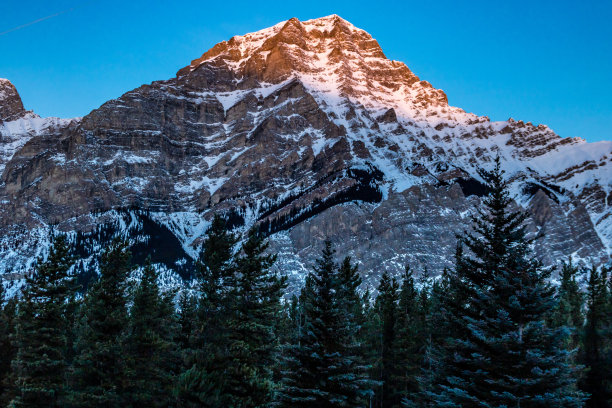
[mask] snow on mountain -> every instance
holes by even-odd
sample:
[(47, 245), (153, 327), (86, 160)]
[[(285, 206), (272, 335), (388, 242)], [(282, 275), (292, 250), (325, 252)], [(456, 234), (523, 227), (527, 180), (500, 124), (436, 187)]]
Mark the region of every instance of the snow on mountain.
[[(327, 236), (336, 242), (340, 253), (359, 259), (366, 284), (373, 284), (383, 268), (399, 274), (405, 263), (438, 271), (451, 263), (455, 232), (464, 228), (466, 216), (479, 204), (483, 192), (476, 169), (490, 166), (496, 154), (502, 157), (517, 203), (530, 212), (529, 230), (546, 234), (536, 245), (536, 253), (549, 265), (569, 255), (587, 261), (608, 262), (612, 243), (610, 208), (612, 142), (589, 143), (577, 138), (561, 138), (546, 126), (513, 120), (494, 122), (448, 105), (446, 94), (416, 76), (404, 63), (387, 59), (378, 43), (366, 32), (335, 15), (302, 22), (294, 18), (260, 31), (232, 38), (214, 46), (171, 79), (142, 86), (102, 105), (78, 122), (36, 122), (34, 118), (0, 123), (4, 146), (0, 199), (6, 204), (0, 211), (3, 242), (30, 242), (18, 226), (46, 230), (53, 224), (59, 229), (97, 237), (97, 225), (142, 237), (165, 236), (176, 245), (164, 258), (169, 269), (186, 256), (195, 256), (213, 213), (225, 213), (240, 232), (256, 224), (269, 233), (273, 248), (279, 253), (279, 267), (292, 276), (296, 286)], [(126, 211), (136, 211), (141, 227), (125, 229), (119, 221)], [(12, 252), (21, 255), (24, 266), (32, 256), (23, 245)]]

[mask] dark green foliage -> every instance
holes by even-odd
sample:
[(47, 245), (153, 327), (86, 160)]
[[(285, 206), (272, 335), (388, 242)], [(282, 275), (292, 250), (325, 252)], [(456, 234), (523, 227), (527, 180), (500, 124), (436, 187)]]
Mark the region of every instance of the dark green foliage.
[(273, 367), (279, 352), (278, 333), (282, 310), (280, 300), (286, 285), (286, 280), (269, 271), (277, 257), (265, 253), (268, 246), (261, 235), (252, 230), (242, 247), (242, 254), (236, 261), (236, 285), (232, 293), (234, 307), (230, 316), (228, 342), (230, 359), (226, 367), (226, 396), (225, 405), (233, 407), (267, 407), (271, 403), (276, 386), (273, 379)]
[[(406, 391), (403, 406), (412, 408), (437, 407), (436, 397), (435, 393), (437, 386), (445, 376), (447, 370), (444, 361), (447, 352), (442, 346), (449, 333), (449, 326), (445, 324), (446, 320), (446, 312), (443, 306), (447, 300), (450, 289), (448, 285), (448, 272), (444, 271), (443, 275), (432, 283), (428, 282), (420, 289), (416, 307), (416, 319), (412, 319), (414, 326), (413, 336), (418, 340), (409, 340), (408, 345), (415, 348), (408, 347), (404, 358), (407, 358), (405, 365), (407, 373)], [(417, 350), (412, 352), (408, 350)], [(418, 371), (414, 369), (418, 367)]]
[(74, 406), (101, 407), (125, 407), (125, 384), (127, 376), (127, 370), (124, 351), (124, 345), (128, 319), (126, 287), (126, 279), (130, 270), (130, 253), (126, 242), (115, 240), (102, 255), (100, 261), (100, 279), (92, 285), (85, 298), (77, 328), (76, 353), (72, 378), (73, 391), (71, 397), (71, 402)]
[(74, 261), (71, 255), (65, 236), (59, 235), (54, 239), (47, 261), (40, 260), (33, 275), (27, 276), (22, 298), (18, 304), (15, 334), (15, 343), (17, 353), (12, 363), (16, 385), (16, 396), (11, 405), (17, 407), (50, 407), (61, 406), (65, 391), (65, 380), (67, 365), (68, 334), (72, 316), (68, 316), (69, 304), (76, 292), (74, 280), (68, 271)]
[(550, 323), (552, 327), (566, 327), (571, 330), (571, 335), (568, 339), (568, 348), (575, 349), (579, 347), (581, 335), (585, 319), (583, 311), (584, 303), (584, 297), (580, 289), (576, 279), (579, 272), (579, 268), (575, 267), (570, 259), (568, 263), (563, 263), (560, 275), (561, 281), (555, 296), (556, 304), (551, 314)]
[(448, 338), (448, 351), (445, 363), (447, 373), (440, 386), (437, 402), (439, 406), (458, 407), (486, 406), (529, 407), (578, 407), (583, 405), (583, 398), (575, 386), (577, 372), (571, 362), (571, 353), (565, 348), (568, 332), (567, 328), (553, 329), (546, 326), (545, 318), (554, 305), (554, 291), (548, 282), (551, 270), (542, 268), (530, 251), (530, 242), (525, 236), (525, 214), (511, 210), (511, 202), (498, 157), (494, 171), (480, 173), (492, 193), (484, 199), (484, 209), (472, 218), (474, 232), (465, 232), (459, 241), (467, 248), (468, 254), (459, 249), (455, 271), (450, 275), (452, 291), (448, 304), (451, 332), (454, 337)]
[[(229, 394), (225, 389), (227, 383), (226, 372), (227, 365), (231, 357), (228, 348), (230, 331), (229, 325), (235, 305), (233, 295), (236, 286), (235, 269), (233, 262), (233, 249), (238, 240), (236, 236), (227, 231), (225, 219), (216, 216), (207, 232), (203, 247), (197, 266), (197, 273), (200, 289), (195, 329), (193, 335), (193, 355), (184, 364), (190, 369), (181, 375), (188, 377), (179, 379), (178, 396), (179, 400), (194, 403), (194, 398), (207, 395), (206, 399), (199, 401), (202, 406), (219, 407), (224, 406), (224, 401), (215, 399), (214, 395), (206, 393), (206, 390), (214, 389), (218, 391), (215, 395), (225, 396)], [(202, 387), (198, 389), (188, 389), (189, 386)]]
[(179, 407), (190, 408), (199, 408), (204, 406), (221, 408), (223, 406), (221, 402), (224, 396), (223, 391), (225, 388), (225, 384), (222, 380), (211, 378), (210, 375), (195, 365), (184, 371), (177, 379), (173, 394)]
[(397, 359), (397, 337), (399, 311), (397, 302), (399, 298), (399, 285), (395, 279), (390, 277), (385, 270), (382, 276), (379, 284), (375, 307), (380, 325), (377, 331), (376, 336), (380, 338), (380, 351), (372, 370), (375, 375), (375, 379), (381, 383), (376, 391), (374, 406), (387, 407), (391, 408), (397, 406), (401, 400), (400, 387), (397, 381), (399, 373), (399, 369)]
[(607, 269), (592, 267), (589, 274), (587, 293), (587, 310), (583, 341), (583, 346), (581, 354), (581, 362), (586, 366), (586, 372), (581, 384), (581, 389), (590, 394), (586, 407), (607, 407), (612, 406), (612, 303)]
[[(182, 291), (179, 296), (178, 305), (178, 312), (177, 321), (179, 328), (179, 332), (177, 338), (177, 342), (180, 349), (185, 353), (192, 350), (194, 332), (196, 323), (197, 311), (197, 300), (195, 296), (190, 294), (186, 291)], [(185, 361), (188, 357), (186, 355), (184, 359)]]
[(291, 407), (351, 407), (362, 406), (368, 384), (365, 374), (365, 367), (360, 364), (359, 357), (355, 354), (359, 347), (357, 340), (356, 325), (349, 319), (353, 318), (345, 300), (340, 298), (339, 293), (348, 293), (352, 289), (345, 287), (347, 279), (341, 279), (334, 257), (334, 251), (330, 241), (326, 241), (321, 259), (317, 260), (314, 270), (309, 276), (301, 298), (304, 316), (304, 323), (296, 344), (290, 348), (286, 366), (283, 388), (279, 396), (282, 406)]
[(171, 396), (175, 376), (180, 368), (180, 359), (174, 338), (178, 330), (174, 314), (173, 293), (161, 294), (157, 282), (158, 275), (148, 259), (143, 271), (140, 281), (134, 293), (133, 304), (131, 308), (124, 350), (127, 367), (125, 393), (127, 403), (135, 407), (166, 407), (171, 405)]
[(381, 277), (374, 309), (370, 316), (370, 343), (377, 353), (370, 353), (372, 367), (372, 377), (379, 382), (372, 405), (376, 407), (398, 407), (421, 399), (419, 379), (425, 362), (423, 356), (427, 341), (427, 319), (429, 311), (429, 297), (426, 289), (417, 290), (411, 269), (406, 266), (401, 286), (385, 272)]
[(7, 300), (3, 305), (1, 313), (2, 319), (2, 342), (0, 351), (0, 355), (2, 366), (2, 378), (0, 384), (1, 391), (0, 396), (0, 405), (6, 406), (17, 396), (16, 383), (16, 372), (12, 369), (11, 364), (16, 355), (17, 351), (15, 341), (15, 330), (17, 314), (17, 307), (18, 301), (16, 296)]
[[(0, 292), (0, 406), (257, 408), (270, 407), (368, 407), (372, 408), (473, 407), (583, 407), (607, 407), (612, 405), (612, 284), (607, 268), (591, 269), (586, 296), (579, 289), (578, 269), (569, 262), (560, 270), (560, 286), (555, 289), (549, 284), (550, 272), (534, 260), (523, 224), (525, 216), (513, 210), (498, 163), (494, 171), (480, 173), (487, 184), (471, 183), (462, 186), (486, 197), (484, 209), (473, 218), (474, 228), (458, 238), (454, 271), (446, 271), (437, 279), (429, 279), (426, 271), (417, 279), (408, 267), (398, 280), (383, 272), (374, 303), (368, 290), (360, 293), (361, 276), (349, 256), (338, 263), (329, 240), (299, 295), (281, 302), (287, 282), (272, 269), (276, 259), (262, 235), (251, 230), (236, 253), (237, 237), (228, 230), (243, 219), (244, 209), (230, 210), (228, 219), (215, 217), (206, 235), (198, 263), (186, 264), (186, 276), (198, 277), (192, 294), (184, 289), (174, 304), (175, 292), (163, 293), (157, 285), (158, 274), (148, 260), (139, 283), (129, 288), (130, 252), (126, 242), (114, 241), (100, 258), (100, 278), (90, 264), (81, 259), (72, 270), (91, 278), (82, 298), (76, 301), (74, 280), (67, 272), (72, 261), (64, 238), (58, 238), (47, 261), (38, 263), (37, 273), (27, 278), (22, 301), (4, 301), (3, 286)], [(346, 174), (368, 188), (330, 199), (355, 199), (360, 192), (374, 191), (381, 173), (351, 169)], [(157, 251), (140, 242), (138, 256)], [(176, 241), (159, 254), (163, 257), (176, 250)], [(295, 216), (310, 215), (297, 210), (282, 222), (295, 220)], [(588, 398), (575, 387), (579, 377), (581, 389), (593, 395)], [(155, 231), (153, 222), (144, 224), (144, 231)], [(111, 229), (97, 231), (110, 240)], [(165, 234), (156, 234), (155, 242), (163, 241)]]
[[(421, 392), (419, 378), (422, 374), (422, 368), (430, 362), (425, 361), (424, 352), (426, 351), (429, 337), (429, 323), (428, 319), (432, 312), (430, 308), (430, 298), (425, 280), (419, 291), (416, 287), (412, 272), (409, 267), (406, 267), (402, 281), (402, 285), (400, 289), (397, 325), (397, 338), (395, 346), (395, 363), (397, 367), (394, 380), (397, 397), (413, 401), (417, 400)], [(398, 405), (398, 401), (394, 399), (394, 406)]]
[(17, 309), (17, 299), (14, 297), (9, 299), (5, 299), (5, 293), (3, 285), (0, 283), (0, 382), (0, 405), (5, 406), (16, 396), (15, 383), (15, 372), (11, 370), (11, 363), (16, 354), (16, 348), (14, 342), (10, 339), (14, 339)]

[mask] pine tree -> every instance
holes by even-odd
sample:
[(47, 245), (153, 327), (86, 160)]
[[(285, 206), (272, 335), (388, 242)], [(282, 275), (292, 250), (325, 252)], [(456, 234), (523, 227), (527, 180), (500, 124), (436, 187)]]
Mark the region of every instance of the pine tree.
[(411, 268), (406, 266), (399, 294), (399, 303), (397, 323), (397, 334), (395, 358), (398, 369), (394, 379), (397, 391), (393, 406), (399, 406), (399, 400), (417, 401), (420, 391), (419, 378), (422, 374), (423, 358), (423, 352), (426, 346), (427, 328), (427, 320), (429, 313), (429, 300), (426, 286), (422, 285), (421, 291), (417, 289)]
[(586, 373), (581, 382), (581, 389), (590, 394), (586, 406), (590, 408), (611, 406), (612, 402), (612, 364), (610, 328), (610, 297), (607, 279), (607, 269), (602, 267), (600, 271), (594, 266), (590, 269), (587, 292), (587, 311), (583, 342), (581, 361), (586, 366)]
[(570, 349), (577, 349), (580, 344), (580, 338), (584, 323), (584, 316), (583, 312), (584, 302), (583, 296), (576, 278), (579, 273), (579, 268), (573, 265), (571, 258), (567, 263), (563, 263), (560, 275), (561, 281), (555, 296), (556, 304), (551, 314), (550, 323), (552, 327), (568, 327), (571, 331), (571, 335), (567, 342)]
[[(415, 386), (416, 392), (406, 391), (406, 397), (403, 401), (403, 406), (408, 408), (431, 408), (439, 406), (435, 401), (437, 385), (446, 374), (444, 363), (445, 358), (444, 339), (448, 334), (448, 326), (444, 324), (446, 320), (446, 312), (443, 306), (449, 293), (452, 293), (448, 283), (448, 271), (445, 269), (441, 277), (426, 287), (420, 288), (417, 304), (418, 327), (417, 331), (419, 340), (422, 344), (416, 353), (417, 357), (413, 354), (409, 354), (410, 358), (420, 360), (420, 371), (416, 377), (416, 384), (408, 382), (408, 390)], [(414, 367), (418, 364), (408, 362), (405, 367)], [(410, 343), (417, 348), (418, 344)], [(407, 371), (412, 374), (412, 370)]]
[(363, 344), (361, 356), (368, 366), (368, 376), (370, 380), (367, 406), (376, 407), (380, 407), (380, 401), (378, 397), (380, 394), (381, 382), (377, 380), (381, 377), (382, 331), (381, 329), (383, 325), (381, 319), (380, 313), (375, 300), (373, 301), (369, 290), (366, 290), (362, 298), (364, 309), (364, 323), (360, 335), (360, 340)]
[(339, 267), (340, 292), (338, 294), (339, 301), (344, 303), (345, 312), (351, 315), (349, 319), (356, 326), (352, 329), (359, 332), (364, 322), (364, 310), (363, 300), (359, 293), (359, 288), (362, 283), (362, 280), (358, 271), (358, 266), (352, 263), (352, 258), (348, 256), (344, 258)]
[[(197, 314), (197, 299), (186, 291), (182, 291), (179, 296), (177, 321), (179, 328), (179, 332), (177, 340), (180, 350), (182, 350), (183, 354), (191, 354), (192, 350), (195, 325)], [(184, 356), (182, 360), (191, 360), (190, 356)]]
[(371, 367), (365, 361), (363, 335), (365, 320), (363, 299), (359, 294), (359, 288), (362, 282), (357, 264), (352, 264), (351, 256), (346, 256), (339, 265), (338, 272), (338, 288), (335, 295), (341, 314), (341, 322), (345, 323), (343, 352), (347, 357), (347, 368), (352, 371), (348, 380), (344, 386), (347, 397), (344, 406), (358, 406), (370, 393), (369, 389), (375, 384), (368, 379), (368, 373)]
[(2, 379), (0, 383), (1, 392), (0, 395), (0, 406), (8, 406), (10, 402), (17, 396), (16, 382), (16, 372), (11, 369), (11, 362), (15, 359), (17, 351), (15, 343), (15, 334), (17, 315), (17, 306), (18, 302), (17, 297), (12, 297), (5, 302), (2, 312), (3, 336), (0, 352), (0, 357), (2, 358), (3, 372)]
[(16, 310), (16, 303), (15, 298), (10, 299), (6, 299), (6, 292), (3, 283), (0, 281), (0, 405), (8, 405), (9, 401), (14, 398), (14, 379), (11, 370), (11, 363), (15, 356), (16, 350), (11, 338), (14, 337)]
[(334, 251), (330, 241), (326, 241), (322, 256), (316, 263), (314, 270), (309, 276), (300, 298), (304, 309), (304, 324), (297, 342), (290, 349), (283, 380), (283, 388), (279, 396), (281, 405), (288, 407), (350, 407), (361, 406), (365, 396), (365, 391), (369, 385), (363, 371), (365, 367), (359, 365), (358, 356), (354, 355), (357, 335), (354, 325), (344, 320), (347, 316), (345, 302), (338, 299), (338, 295), (347, 289), (342, 287), (338, 269), (334, 259)]
[[(239, 239), (226, 229), (227, 221), (219, 216), (215, 216), (207, 233), (197, 265), (197, 273), (200, 289), (197, 313), (196, 326), (193, 337), (193, 361), (187, 362), (189, 369), (182, 374), (177, 389), (179, 401), (185, 401), (186, 406), (196, 405), (212, 407), (224, 407), (224, 402), (215, 396), (222, 397), (229, 394), (226, 390), (227, 382), (226, 371), (227, 363), (231, 357), (229, 353), (229, 330), (228, 325), (234, 305), (232, 294), (236, 285), (235, 278), (235, 267), (233, 263), (233, 249)], [(214, 394), (208, 393), (211, 389), (217, 390)], [(202, 387), (199, 389), (190, 389), (191, 386)], [(205, 396), (204, 400), (196, 401), (196, 399)]]
[(124, 398), (127, 375), (124, 346), (126, 330), (128, 326), (127, 295), (127, 277), (130, 270), (130, 254), (127, 241), (114, 240), (108, 249), (100, 257), (100, 277), (89, 289), (82, 307), (80, 320), (77, 327), (76, 353), (72, 378), (72, 386), (71, 405), (77, 407), (124, 407), (126, 402)]
[(484, 199), (484, 209), (472, 218), (474, 232), (465, 232), (459, 241), (468, 249), (468, 254), (458, 250), (458, 261), (451, 279), (454, 300), (448, 302), (454, 337), (449, 339), (449, 350), (446, 361), (447, 376), (440, 385), (437, 403), (441, 406), (479, 407), (483, 406), (510, 407), (578, 407), (583, 405), (583, 396), (575, 389), (576, 371), (571, 362), (571, 353), (565, 349), (568, 332), (566, 328), (554, 329), (547, 327), (545, 320), (548, 312), (554, 305), (554, 291), (548, 281), (552, 270), (542, 268), (540, 263), (533, 258), (524, 225), (526, 214), (511, 210), (511, 201), (498, 156), (493, 172), (479, 172), (492, 193)]
[(167, 407), (173, 404), (171, 397), (174, 378), (180, 366), (180, 360), (177, 347), (174, 338), (178, 328), (174, 316), (173, 292), (165, 295), (160, 292), (157, 282), (158, 275), (149, 258), (143, 269), (140, 281), (135, 291), (129, 318), (128, 329), (125, 344), (125, 358), (127, 362), (127, 384), (125, 388), (126, 399), (131, 406), (138, 407)]
[(258, 232), (253, 229), (242, 246), (242, 254), (236, 261), (236, 286), (232, 294), (235, 306), (230, 317), (229, 328), (229, 351), (231, 358), (227, 366), (227, 383), (226, 406), (239, 407), (267, 407), (271, 403), (276, 386), (273, 377), (273, 368), (279, 353), (278, 337), (282, 311), (281, 299), (286, 283), (286, 278), (281, 278), (270, 270), (276, 259), (275, 255), (266, 254), (268, 244)]
[(58, 235), (54, 240), (46, 261), (40, 260), (33, 274), (27, 277), (21, 300), (18, 305), (15, 334), (15, 342), (17, 353), (12, 364), (15, 374), (17, 386), (17, 395), (11, 405), (17, 407), (49, 407), (62, 406), (65, 389), (65, 379), (67, 366), (66, 355), (68, 343), (67, 334), (70, 324), (67, 314), (69, 301), (73, 298), (76, 289), (74, 277), (69, 274), (69, 270), (74, 261), (64, 235)]
[(376, 393), (375, 406), (386, 407), (392, 408), (398, 405), (401, 399), (400, 390), (401, 386), (397, 383), (399, 372), (397, 357), (397, 323), (399, 312), (397, 303), (399, 298), (399, 285), (395, 278), (391, 278), (385, 270), (381, 277), (378, 289), (378, 295), (376, 299), (375, 306), (379, 317), (380, 323), (379, 333), (377, 334), (380, 338), (380, 352), (378, 360), (378, 364), (374, 367), (375, 379), (381, 383)]
[(4, 284), (0, 279), (0, 397), (4, 392), (4, 383), (10, 372), (10, 367), (13, 357), (10, 351), (11, 347), (10, 335), (11, 329), (9, 325), (9, 317), (5, 313), (5, 291)]

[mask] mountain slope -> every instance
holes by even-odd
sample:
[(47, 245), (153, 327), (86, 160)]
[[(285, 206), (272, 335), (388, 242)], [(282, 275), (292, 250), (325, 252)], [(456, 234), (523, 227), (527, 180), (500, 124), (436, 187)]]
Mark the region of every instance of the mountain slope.
[(451, 262), (455, 232), (465, 227), (465, 220), (484, 192), (475, 168), (488, 166), (499, 153), (510, 178), (517, 203), (531, 211), (529, 230), (547, 233), (536, 245), (536, 252), (549, 265), (569, 255), (604, 263), (609, 259), (612, 231), (608, 201), (612, 179), (612, 143), (604, 142), (589, 144), (580, 139), (561, 138), (546, 126), (512, 120), (493, 122), (448, 105), (446, 95), (412, 73), (404, 63), (388, 60), (379, 45), (369, 34), (335, 15), (302, 22), (294, 18), (260, 31), (221, 42), (178, 72), (175, 78), (142, 86), (108, 102), (79, 121), (36, 133), (7, 157), (0, 185), (0, 227), (12, 260), (1, 263), (6, 269), (28, 264), (27, 244), (53, 224), (60, 229), (91, 234), (102, 221), (122, 229), (116, 210), (137, 211), (173, 232), (189, 255), (194, 255), (213, 212), (228, 213), (236, 226), (244, 229), (256, 224), (271, 234), (272, 245), (280, 254), (280, 266), (294, 275), (297, 284), (326, 235), (336, 241), (341, 252), (351, 254), (360, 261), (367, 282), (375, 280), (383, 268), (399, 273), (406, 261), (437, 272)]

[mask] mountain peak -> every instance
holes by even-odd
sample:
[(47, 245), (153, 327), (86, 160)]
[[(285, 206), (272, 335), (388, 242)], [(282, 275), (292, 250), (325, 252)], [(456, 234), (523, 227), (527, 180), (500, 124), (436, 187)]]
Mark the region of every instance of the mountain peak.
[[(277, 84), (296, 76), (309, 89), (322, 92), (334, 100), (350, 98), (362, 104), (386, 110), (392, 106), (398, 113), (413, 116), (430, 107), (443, 108), (447, 106), (447, 97), (441, 90), (435, 89), (428, 83), (419, 79), (404, 63), (388, 60), (378, 42), (368, 33), (335, 14), (324, 17), (303, 21), (292, 18), (260, 31), (233, 37), (216, 45), (177, 73), (177, 77), (191, 83), (196, 87), (217, 86), (216, 91), (228, 91), (245, 89), (262, 84)], [(216, 76), (221, 72), (229, 72), (234, 78), (225, 78), (225, 82)]]
[(8, 79), (0, 78), (0, 122), (9, 121), (19, 118), (26, 112), (23, 105), (20, 95), (15, 87)]

